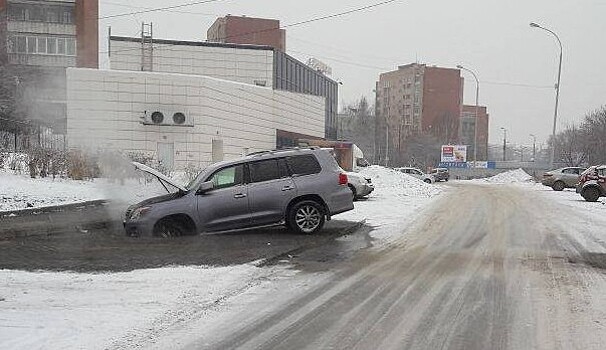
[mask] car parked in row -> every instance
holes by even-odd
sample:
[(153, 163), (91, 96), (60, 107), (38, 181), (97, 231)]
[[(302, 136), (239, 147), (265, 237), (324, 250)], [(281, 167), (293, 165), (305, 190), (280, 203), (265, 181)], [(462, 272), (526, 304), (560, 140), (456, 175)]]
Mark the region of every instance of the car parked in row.
[(371, 178), (366, 177), (358, 173), (352, 172), (347, 172), (348, 180), (348, 186), (352, 193), (354, 200), (356, 200), (364, 198), (371, 194), (375, 189), (373, 184)]
[(580, 194), (587, 202), (596, 202), (601, 197), (606, 196), (606, 165), (601, 165), (599, 166), (593, 166), (589, 168), (581, 174), (579, 182), (576, 186), (576, 192)]
[(448, 168), (436, 168), (432, 170), (430, 174), (433, 175), (436, 181), (448, 181), (450, 176)]
[(580, 167), (566, 167), (546, 172), (543, 175), (542, 184), (549, 187), (556, 191), (561, 191), (567, 188), (575, 188), (575, 187), (579, 181), (581, 174), (587, 169)]
[(348, 177), (329, 153), (314, 147), (309, 148), (259, 152), (239, 159), (217, 163), (205, 168), (187, 187), (177, 184), (164, 175), (142, 164), (133, 163), (136, 168), (153, 175), (161, 182), (173, 186), (177, 191), (163, 196), (151, 198), (128, 208), (123, 222), (128, 236), (152, 235), (168, 237), (210, 232), (217, 232), (283, 224), (300, 233), (311, 234), (319, 231), (332, 216), (353, 209), (353, 198), (348, 185)]
[(416, 168), (408, 167), (398, 167), (400, 168), (396, 168), (393, 170), (399, 171), (406, 174), (411, 176), (430, 184), (436, 182), (436, 179), (434, 175), (430, 174), (423, 173), (420, 169)]

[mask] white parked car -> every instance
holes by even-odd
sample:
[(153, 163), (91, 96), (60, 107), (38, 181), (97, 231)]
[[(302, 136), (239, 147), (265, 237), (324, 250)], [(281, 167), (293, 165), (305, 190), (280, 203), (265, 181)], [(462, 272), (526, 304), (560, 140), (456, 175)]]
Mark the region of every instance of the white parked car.
[(352, 192), (355, 199), (359, 199), (367, 196), (374, 191), (374, 186), (371, 179), (363, 176), (358, 173), (352, 172), (347, 172), (348, 180), (348, 185)]
[(396, 170), (424, 181), (426, 183), (432, 183), (436, 182), (436, 179), (434, 175), (430, 174), (423, 173), (420, 169), (416, 168), (406, 167), (399, 167), (401, 168), (397, 168), (393, 169)]

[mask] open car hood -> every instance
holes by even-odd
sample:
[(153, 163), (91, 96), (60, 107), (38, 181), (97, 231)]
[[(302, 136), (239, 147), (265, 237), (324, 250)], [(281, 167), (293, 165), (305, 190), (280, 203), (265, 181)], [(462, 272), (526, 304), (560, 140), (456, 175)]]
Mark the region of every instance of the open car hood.
[(140, 163), (136, 162), (132, 162), (136, 169), (144, 172), (154, 176), (162, 183), (165, 188), (169, 192), (164, 183), (166, 183), (178, 189), (183, 192), (189, 191), (182, 185), (177, 183), (165, 175), (154, 169), (150, 167)]

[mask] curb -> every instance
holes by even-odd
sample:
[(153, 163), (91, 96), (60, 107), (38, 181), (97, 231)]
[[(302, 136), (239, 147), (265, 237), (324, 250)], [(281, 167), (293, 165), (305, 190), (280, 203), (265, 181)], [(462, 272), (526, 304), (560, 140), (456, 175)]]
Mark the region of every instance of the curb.
[(107, 204), (107, 200), (92, 200), (94, 201), (89, 201), (73, 203), (61, 205), (33, 208), (21, 209), (9, 211), (0, 211), (0, 218), (6, 219), (12, 217), (18, 217), (32, 215), (37, 215), (45, 213), (58, 212), (68, 210), (76, 209), (84, 207), (98, 206)]

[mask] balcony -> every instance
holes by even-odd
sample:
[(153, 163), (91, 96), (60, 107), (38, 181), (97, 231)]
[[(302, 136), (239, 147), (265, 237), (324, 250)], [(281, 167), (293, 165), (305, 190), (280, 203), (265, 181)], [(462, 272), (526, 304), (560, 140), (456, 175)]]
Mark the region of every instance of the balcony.
[(76, 28), (75, 24), (71, 24), (51, 23), (41, 22), (19, 21), (9, 20), (7, 24), (7, 28), (8, 32), (21, 33), (44, 34), (61, 35), (65, 36), (67, 35), (72, 36), (76, 36)]
[(40, 55), (17, 53), (8, 53), (8, 64), (19, 65), (41, 66), (52, 67), (76, 67), (76, 56), (45, 55)]

